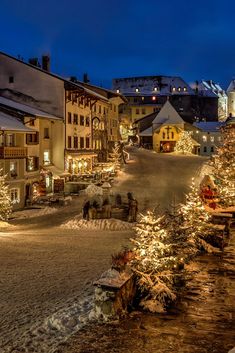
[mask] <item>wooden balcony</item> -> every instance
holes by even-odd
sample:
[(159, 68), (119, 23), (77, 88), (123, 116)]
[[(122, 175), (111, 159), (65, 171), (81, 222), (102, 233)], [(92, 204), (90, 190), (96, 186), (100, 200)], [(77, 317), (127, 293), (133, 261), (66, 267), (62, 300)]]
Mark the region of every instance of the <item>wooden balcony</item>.
[(9, 147), (1, 146), (0, 149), (0, 159), (15, 159), (26, 158), (27, 156), (27, 147)]

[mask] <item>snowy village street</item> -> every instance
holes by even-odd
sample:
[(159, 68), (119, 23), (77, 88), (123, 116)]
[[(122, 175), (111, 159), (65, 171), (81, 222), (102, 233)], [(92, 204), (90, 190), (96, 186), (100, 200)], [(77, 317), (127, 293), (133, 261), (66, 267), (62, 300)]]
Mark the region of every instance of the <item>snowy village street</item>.
[[(110, 265), (111, 254), (115, 253), (123, 246), (128, 244), (133, 231), (129, 230), (106, 231), (100, 230), (68, 229), (60, 228), (61, 224), (71, 220), (80, 213), (83, 201), (82, 197), (76, 197), (70, 206), (46, 211), (44, 215), (38, 211), (23, 211), (24, 218), (19, 216), (11, 221), (12, 229), (0, 232), (0, 259), (1, 277), (0, 306), (0, 353), (11, 352), (50, 353), (62, 341), (85, 323), (92, 305), (93, 281), (97, 279)], [(125, 167), (114, 187), (114, 191), (124, 195), (129, 191), (133, 192), (139, 203), (139, 210), (159, 204), (163, 208), (167, 206), (175, 196), (177, 202), (182, 201), (192, 176), (199, 173), (200, 167), (206, 160), (201, 157), (177, 156), (156, 154), (149, 151), (134, 148), (130, 148), (130, 161)]]

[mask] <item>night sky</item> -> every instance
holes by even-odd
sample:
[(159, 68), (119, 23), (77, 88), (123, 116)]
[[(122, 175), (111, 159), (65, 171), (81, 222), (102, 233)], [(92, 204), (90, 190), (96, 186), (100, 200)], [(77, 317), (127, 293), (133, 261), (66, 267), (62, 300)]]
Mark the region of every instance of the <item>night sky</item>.
[(199, 0), (195, 1), (183, 0), (147, 0), (143, 1), (135, 0), (41, 0), (37, 1), (15, 0), (0, 0), (0, 50), (14, 56), (20, 55), (26, 61), (31, 57), (40, 57), (48, 52), (51, 56), (51, 68), (53, 72), (67, 77), (72, 76), (82, 79), (83, 73), (87, 72), (92, 83), (110, 87), (112, 78), (147, 75), (179, 75), (189, 82), (202, 79), (212, 79), (226, 88), (229, 82), (235, 75), (235, 0)]

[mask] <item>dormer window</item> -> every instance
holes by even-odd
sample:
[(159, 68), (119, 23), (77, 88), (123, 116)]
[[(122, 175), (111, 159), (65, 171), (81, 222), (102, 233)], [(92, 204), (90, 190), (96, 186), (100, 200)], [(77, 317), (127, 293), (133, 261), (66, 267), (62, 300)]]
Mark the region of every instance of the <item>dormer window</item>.
[(118, 89), (117, 88), (116, 93), (120, 93), (120, 90)]
[(178, 91), (180, 92), (181, 91), (181, 87), (178, 87)]
[(176, 91), (176, 87), (173, 87), (172, 90), (174, 93)]
[(154, 87), (154, 92), (157, 92), (158, 88), (156, 87)]
[(185, 93), (187, 90), (187, 88), (185, 86), (183, 90), (184, 90)]
[(139, 88), (136, 88), (135, 91), (137, 93), (139, 93)]

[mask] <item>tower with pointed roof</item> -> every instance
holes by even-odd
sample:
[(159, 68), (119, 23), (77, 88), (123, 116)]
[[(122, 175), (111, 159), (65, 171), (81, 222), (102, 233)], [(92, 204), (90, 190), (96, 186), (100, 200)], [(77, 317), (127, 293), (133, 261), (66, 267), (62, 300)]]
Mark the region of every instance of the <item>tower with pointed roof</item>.
[(228, 101), (228, 115), (235, 116), (235, 79), (232, 79), (227, 89)]

